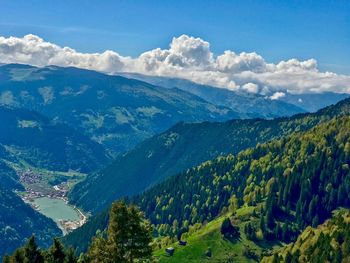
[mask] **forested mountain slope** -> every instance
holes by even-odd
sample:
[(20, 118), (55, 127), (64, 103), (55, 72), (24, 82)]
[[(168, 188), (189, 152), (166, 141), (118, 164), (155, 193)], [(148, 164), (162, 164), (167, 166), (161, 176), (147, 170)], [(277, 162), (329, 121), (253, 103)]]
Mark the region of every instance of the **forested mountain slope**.
[[(277, 240), (285, 242), (293, 241), (305, 227), (309, 225), (316, 226), (331, 216), (331, 212), (338, 207), (350, 207), (350, 116), (343, 116), (321, 124), (308, 131), (294, 134), (241, 152), (236, 155), (230, 155), (212, 160), (172, 177), (130, 200), (141, 208), (154, 225), (155, 229), (155, 235), (175, 237), (189, 231), (189, 226), (198, 223), (202, 224), (214, 219), (221, 213), (229, 210), (231, 206), (238, 207), (246, 205), (258, 207), (255, 213), (255, 218), (249, 228), (249, 235), (253, 240), (258, 231), (265, 240)], [(66, 239), (66, 243), (83, 247), (85, 241), (90, 239), (97, 229), (104, 229), (106, 217), (100, 216), (97, 220), (87, 224), (70, 235)]]
[(186, 123), (180, 123), (163, 133), (143, 142), (126, 154), (117, 158), (112, 164), (99, 172), (89, 175), (86, 180), (78, 184), (70, 193), (70, 200), (88, 211), (95, 212), (107, 207), (114, 200), (121, 197), (138, 193), (168, 177), (200, 163), (214, 158), (220, 155), (233, 154), (248, 148), (298, 131), (304, 131), (322, 122), (329, 120), (335, 116), (346, 115), (350, 114), (350, 99), (346, 99), (333, 106), (328, 107), (312, 114), (302, 114), (287, 118), (281, 118), (270, 120), (255, 119), (251, 120), (236, 120), (220, 123), (211, 123), (207, 122), (194, 124)]
[(283, 262), (289, 263), (294, 262), (306, 263), (341, 262), (350, 262), (350, 214), (349, 210), (341, 209), (334, 212), (334, 214), (331, 219), (320, 225), (316, 228), (308, 227), (299, 235), (296, 241), (276, 251), (273, 256), (263, 258), (262, 263)]
[(0, 106), (0, 146), (2, 144), (1, 159), (16, 162), (24, 161), (33, 166), (50, 170), (63, 171), (69, 171), (70, 169), (87, 173), (94, 171), (106, 164), (109, 160), (107, 155), (103, 146), (93, 141), (88, 137), (78, 132), (74, 129), (64, 124), (58, 123), (47, 118), (35, 112), (29, 110)]
[(91, 138), (105, 146), (113, 154), (124, 152), (139, 142), (167, 129), (179, 121), (183, 121), (226, 120), (240, 116), (228, 108), (214, 105), (190, 93), (177, 89), (171, 89), (167, 90), (141, 81), (115, 76), (106, 75), (98, 72), (75, 68), (66, 68), (51, 66), (40, 68), (25, 65), (9, 64), (0, 66), (0, 104), (19, 107), (34, 110), (57, 121), (64, 122), (86, 134)]
[(39, 244), (44, 247), (48, 247), (51, 243), (53, 237), (62, 235), (61, 231), (54, 222), (50, 219), (37, 212), (28, 205), (23, 202), (15, 193), (0, 186), (0, 259), (5, 254), (11, 253), (18, 247), (24, 244), (25, 240), (33, 234), (35, 235)]
[[(239, 204), (255, 205), (263, 201), (267, 202), (262, 214), (266, 220), (263, 231), (267, 238), (277, 238), (283, 240), (292, 239), (294, 234), (308, 225), (317, 225), (329, 217), (332, 210), (340, 206), (350, 206), (349, 194), (350, 186), (350, 117), (341, 117), (320, 125), (304, 133), (297, 133), (288, 137), (273, 141), (242, 152), (237, 155), (230, 155), (209, 161), (171, 178), (133, 199), (141, 208), (152, 222), (158, 226), (158, 231), (163, 234), (175, 233), (190, 224), (212, 220), (221, 212), (224, 207), (229, 205), (230, 198), (235, 195)], [(285, 223), (284, 235), (280, 233)], [(272, 231), (280, 227), (276, 233)], [(177, 224), (173, 224), (176, 219)]]

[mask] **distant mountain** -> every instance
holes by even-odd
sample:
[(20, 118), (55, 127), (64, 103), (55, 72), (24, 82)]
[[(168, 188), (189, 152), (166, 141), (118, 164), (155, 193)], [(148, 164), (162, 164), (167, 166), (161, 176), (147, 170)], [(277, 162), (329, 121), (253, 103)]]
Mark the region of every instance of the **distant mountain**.
[(86, 173), (94, 171), (106, 164), (109, 160), (104, 148), (101, 145), (64, 124), (53, 121), (35, 112), (23, 109), (0, 106), (0, 161), (4, 159), (16, 163), (20, 160), (24, 161), (33, 166), (50, 170), (63, 171), (75, 170)]
[(47, 247), (51, 244), (53, 236), (54, 237), (63, 235), (61, 231), (53, 220), (49, 219), (33, 209), (22, 201), (16, 194), (9, 190), (5, 189), (0, 185), (0, 260), (3, 255), (12, 253), (15, 249), (24, 244), (25, 240), (34, 234), (40, 246)]
[(350, 94), (340, 93), (324, 92), (326, 93), (317, 93), (295, 94), (291, 94), (287, 92), (285, 92), (285, 96), (281, 97), (280, 100), (297, 106), (304, 109), (309, 112), (314, 112), (329, 105), (334, 104), (350, 96)]
[[(171, 88), (175, 87), (191, 93), (204, 99), (216, 105), (221, 105), (229, 108), (239, 113), (241, 118), (271, 118), (289, 116), (307, 111), (307, 109), (293, 103), (289, 103), (279, 100), (272, 100), (262, 95), (239, 91), (232, 91), (227, 89), (198, 84), (194, 82), (184, 79), (150, 76), (133, 73), (117, 73), (120, 75), (141, 80), (160, 86), (167, 88)], [(330, 103), (324, 106), (332, 104)]]
[(215, 120), (220, 121), (240, 117), (238, 114), (226, 107), (216, 106), (190, 93), (174, 88), (166, 90), (144, 82), (117, 76), (112, 76), (92, 71), (75, 68), (63, 68), (55, 66), (40, 68), (25, 65), (10, 64), (0, 66), (0, 104), (25, 108), (36, 111), (57, 121), (66, 123), (70, 126), (84, 133), (97, 142), (102, 144), (113, 154), (124, 152), (143, 140), (165, 130), (180, 121), (187, 121), (194, 122), (208, 120)]
[(69, 195), (70, 200), (87, 211), (96, 212), (109, 206), (111, 202), (120, 197), (133, 195), (139, 193), (168, 177), (207, 160), (212, 159), (220, 155), (233, 154), (250, 147), (299, 131), (304, 131), (322, 122), (329, 120), (333, 117), (350, 113), (350, 99), (346, 99), (334, 106), (330, 106), (315, 113), (309, 114), (301, 114), (288, 118), (281, 118), (270, 120), (253, 119), (249, 120), (236, 120), (220, 123), (211, 123), (207, 122), (194, 124), (180, 123), (163, 133), (145, 141), (124, 155), (119, 157), (110, 165), (98, 172), (88, 175), (87, 179), (76, 185)]

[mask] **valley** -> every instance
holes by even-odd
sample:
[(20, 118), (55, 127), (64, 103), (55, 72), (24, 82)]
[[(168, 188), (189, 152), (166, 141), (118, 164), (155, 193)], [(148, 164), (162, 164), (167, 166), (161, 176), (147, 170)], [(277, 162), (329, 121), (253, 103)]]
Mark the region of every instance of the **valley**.
[(87, 216), (79, 209), (69, 203), (67, 196), (68, 191), (78, 182), (84, 179), (86, 175), (84, 174), (72, 171), (66, 172), (51, 171), (43, 169), (38, 169), (27, 164), (23, 167), (16, 165), (12, 165), (19, 176), (19, 182), (23, 185), (24, 189), (23, 191), (16, 191), (23, 201), (28, 204), (34, 209), (40, 213), (52, 219), (62, 231), (64, 235), (83, 225), (87, 221)]
[(103, 1), (2, 1), (0, 11), (0, 263), (313, 263), (350, 263), (350, 110), (349, 1), (241, 1)]

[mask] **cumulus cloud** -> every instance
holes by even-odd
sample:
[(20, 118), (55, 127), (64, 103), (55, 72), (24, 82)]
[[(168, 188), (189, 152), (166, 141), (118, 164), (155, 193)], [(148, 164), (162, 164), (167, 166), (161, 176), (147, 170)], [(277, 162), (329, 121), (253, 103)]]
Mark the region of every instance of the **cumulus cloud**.
[(283, 92), (276, 92), (268, 98), (272, 99), (270, 100), (277, 100), (285, 96), (286, 94)]
[(227, 73), (237, 73), (247, 71), (258, 73), (265, 72), (267, 69), (267, 65), (263, 58), (259, 55), (254, 52), (252, 53), (247, 53), (243, 52), (238, 55), (231, 51), (225, 51), (223, 55), (218, 56), (216, 60), (216, 67), (219, 71)]
[(250, 93), (258, 93), (258, 85), (257, 85), (253, 83), (247, 83), (243, 85), (242, 88), (244, 90)]
[(0, 63), (23, 63), (38, 66), (54, 65), (63, 66), (73, 66), (107, 72), (120, 71), (123, 67), (123, 61), (125, 58), (121, 57), (118, 53), (108, 50), (102, 53), (92, 53), (94, 54), (81, 53), (69, 47), (63, 47), (45, 41), (39, 37), (31, 34), (25, 36), (22, 38), (10, 37), (8, 38), (0, 37)]
[(63, 66), (72, 66), (100, 71), (112, 74), (119, 72), (133, 72), (150, 75), (184, 78), (198, 83), (236, 90), (240, 90), (252, 93), (259, 93), (268, 95), (272, 99), (280, 99), (283, 92), (298, 93), (332, 91), (350, 93), (350, 76), (327, 72), (321, 72), (318, 68), (316, 59), (301, 61), (294, 58), (276, 63), (269, 63), (260, 55), (254, 52), (250, 53), (243, 52), (238, 54), (233, 51), (228, 50), (216, 57), (211, 51), (209, 43), (202, 39), (184, 35), (172, 39), (168, 49), (157, 48), (146, 52), (135, 58), (123, 56), (114, 51), (108, 50), (102, 53), (82, 53), (68, 47), (62, 47), (46, 41), (36, 35), (27, 35), (21, 38), (13, 37), (0, 37), (0, 63), (23, 63), (38, 66), (54, 65)]

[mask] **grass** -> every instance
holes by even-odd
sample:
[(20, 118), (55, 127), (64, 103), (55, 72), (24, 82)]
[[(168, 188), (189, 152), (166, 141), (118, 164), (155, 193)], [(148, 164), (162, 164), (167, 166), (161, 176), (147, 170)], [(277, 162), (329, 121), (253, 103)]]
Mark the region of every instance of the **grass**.
[[(229, 215), (220, 216), (192, 234), (187, 240), (187, 246), (181, 246), (177, 243), (169, 245), (175, 248), (175, 252), (173, 256), (168, 256), (165, 251), (165, 247), (156, 251), (154, 255), (159, 262), (167, 262), (171, 263), (186, 262), (256, 262), (255, 260), (245, 257), (244, 252), (247, 247), (258, 255), (260, 255), (263, 249), (273, 247), (273, 244), (265, 243), (255, 243), (247, 239), (246, 235), (244, 233), (244, 227), (247, 222), (251, 220), (256, 220), (251, 216), (255, 207), (244, 207), (237, 210), (236, 215), (237, 223), (240, 228), (240, 238), (236, 241), (233, 242), (223, 239), (220, 230), (222, 222)], [(208, 258), (205, 254), (209, 247), (212, 252), (212, 256)]]

